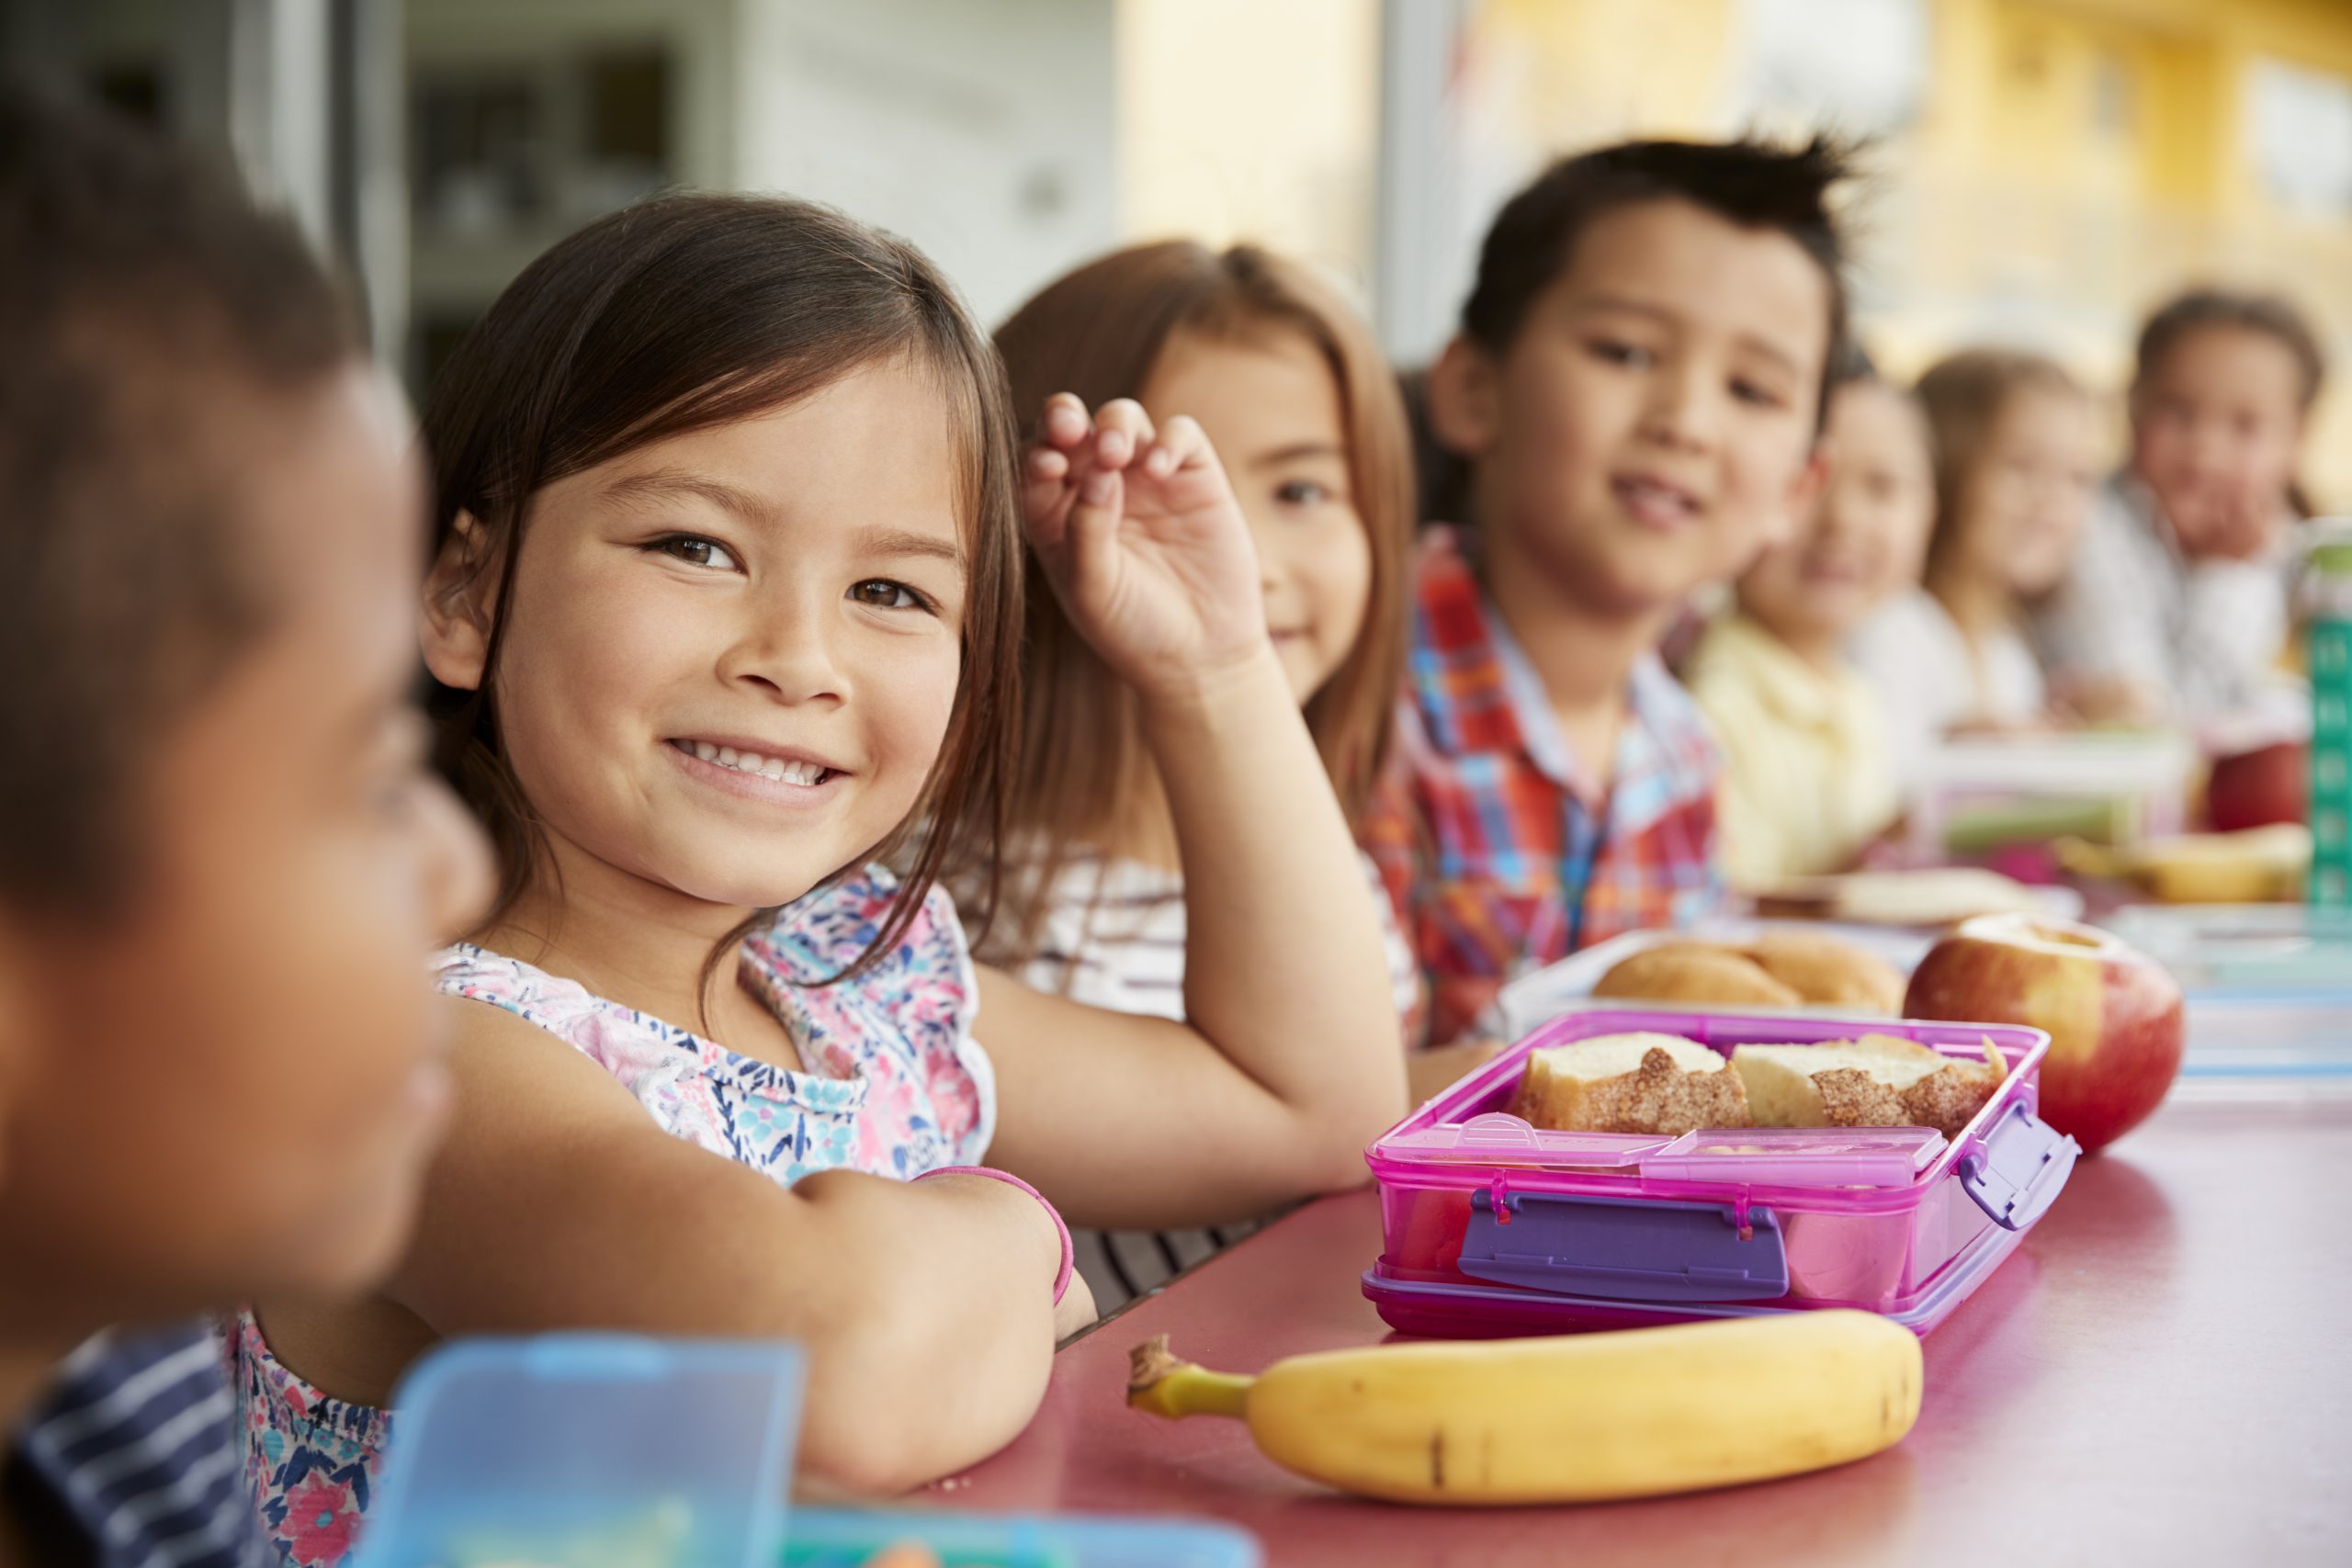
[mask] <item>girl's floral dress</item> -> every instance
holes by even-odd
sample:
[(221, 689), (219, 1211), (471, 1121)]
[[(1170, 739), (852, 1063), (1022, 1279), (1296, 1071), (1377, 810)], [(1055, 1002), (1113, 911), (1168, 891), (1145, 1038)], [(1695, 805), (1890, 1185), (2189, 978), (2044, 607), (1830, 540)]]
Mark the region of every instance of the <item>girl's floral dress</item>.
[[(794, 1072), (742, 1055), (669, 1022), (629, 1010), (517, 960), (464, 943), (443, 951), (435, 962), (437, 989), (503, 1009), (553, 1033), (611, 1073), (670, 1134), (765, 1173), (787, 1187), (808, 1172), (842, 1168), (909, 1179), (938, 1167), (980, 1162), (995, 1126), (994, 1082), (989, 1062), (969, 1033), (978, 1001), (973, 968), (951, 899), (935, 888), (895, 950), (864, 976), (831, 987), (811, 985), (854, 962), (885, 919), (896, 884), (875, 869), (803, 900), (743, 945), (741, 976), (789, 1029), (807, 1071)], [(384, 1410), (339, 1401), (314, 1389), (277, 1361), (250, 1310), (226, 1325), (227, 1352), (243, 1419), (246, 1468), (266, 1529), (289, 1564), (336, 1564), (355, 1545), (395, 1418)]]

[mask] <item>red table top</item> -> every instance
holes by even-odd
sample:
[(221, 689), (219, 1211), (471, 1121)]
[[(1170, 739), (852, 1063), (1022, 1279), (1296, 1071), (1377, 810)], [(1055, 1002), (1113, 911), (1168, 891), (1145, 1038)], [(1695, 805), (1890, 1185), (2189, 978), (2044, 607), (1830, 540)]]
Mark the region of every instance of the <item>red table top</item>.
[(1573, 1564), (1712, 1568), (1768, 1564), (2196, 1563), (2201, 1568), (2352, 1562), (2352, 1100), (2172, 1104), (2108, 1155), (2080, 1163), (2066, 1191), (2023, 1247), (1926, 1342), (1926, 1402), (1917, 1428), (1893, 1450), (1841, 1470), (1717, 1493), (1612, 1505), (1509, 1510), (1413, 1508), (1348, 1499), (1288, 1474), (1257, 1453), (1240, 1422), (1201, 1417), (1170, 1424), (1123, 1404), (1129, 1346), (1165, 1332), (1181, 1356), (1219, 1370), (1251, 1372), (1294, 1352), (1375, 1343), (1386, 1333), (1357, 1282), (1380, 1248), (1377, 1207), (1370, 1192), (1322, 1201), (1272, 1225), (1061, 1351), (1040, 1416), (1011, 1449), (926, 1496), (954, 1508), (1221, 1516), (1257, 1533), (1272, 1564)]

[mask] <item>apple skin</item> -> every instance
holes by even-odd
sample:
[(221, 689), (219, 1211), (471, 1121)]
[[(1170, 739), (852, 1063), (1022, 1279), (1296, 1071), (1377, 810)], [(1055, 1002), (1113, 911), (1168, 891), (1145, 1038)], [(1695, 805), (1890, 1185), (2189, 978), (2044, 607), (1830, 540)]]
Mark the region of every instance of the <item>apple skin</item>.
[(2207, 792), (2207, 818), (2214, 831), (2233, 831), (2286, 823), (2301, 823), (2307, 819), (2308, 747), (2297, 742), (2282, 742), (2217, 760), (2213, 764)]
[(1972, 918), (1937, 942), (1916, 969), (1906, 994), (1905, 1014), (1913, 1019), (2028, 1025), (2048, 1032), (2052, 1041), (2041, 1070), (2039, 1113), (2054, 1130), (2073, 1135), (2089, 1154), (2114, 1141), (2156, 1109), (2177, 1074), (2185, 1043), (2185, 1000), (2177, 982), (2153, 959), (2098, 928), (2030, 914), (2007, 913)]

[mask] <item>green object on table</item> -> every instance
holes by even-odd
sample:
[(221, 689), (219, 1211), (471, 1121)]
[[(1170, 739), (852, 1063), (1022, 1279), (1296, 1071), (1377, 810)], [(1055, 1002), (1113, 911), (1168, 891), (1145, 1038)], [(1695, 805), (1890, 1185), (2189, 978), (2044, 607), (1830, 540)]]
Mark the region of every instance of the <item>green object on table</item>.
[(2312, 868), (2308, 882), (2309, 902), (2324, 908), (2352, 908), (2352, 538), (2331, 532), (2310, 552), (2301, 591), (2309, 624), (2308, 664), (2312, 710), (2312, 737), (2310, 751), (2310, 822), (2313, 836)]
[(2072, 836), (2096, 843), (2117, 843), (2123, 836), (2121, 820), (2128, 811), (2128, 803), (2109, 798), (2031, 797), (1972, 803), (1950, 812), (1944, 827), (1944, 850), (1953, 855), (1979, 855), (2011, 845), (2044, 842)]

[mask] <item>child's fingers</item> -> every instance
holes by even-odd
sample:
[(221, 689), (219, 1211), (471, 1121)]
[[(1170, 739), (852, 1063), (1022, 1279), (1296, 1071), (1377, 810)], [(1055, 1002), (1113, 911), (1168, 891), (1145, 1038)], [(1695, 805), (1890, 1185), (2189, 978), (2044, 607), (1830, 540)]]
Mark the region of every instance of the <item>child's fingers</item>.
[(1022, 514), (1031, 538), (1040, 552), (1049, 554), (1059, 547), (1067, 517), (1075, 493), (1068, 458), (1062, 454), (1035, 448), (1023, 462), (1021, 498)]
[(1117, 399), (1102, 406), (1095, 413), (1095, 460), (1107, 468), (1122, 468), (1155, 439), (1153, 423), (1143, 407), (1133, 399)]
[(1069, 391), (1052, 395), (1046, 400), (1040, 427), (1044, 441), (1052, 446), (1067, 449), (1074, 448), (1084, 443), (1092, 433), (1093, 425), (1081, 400)]
[(1190, 416), (1179, 415), (1172, 418), (1160, 430), (1143, 463), (1145, 472), (1155, 478), (1167, 478), (1185, 467), (1195, 466), (1206, 460), (1211, 449), (1204, 432)]
[(1088, 472), (1079, 482), (1076, 499), (1061, 534), (1068, 587), (1082, 602), (1095, 602), (1114, 571), (1118, 534), (1124, 508), (1124, 479), (1117, 470), (1099, 468)]

